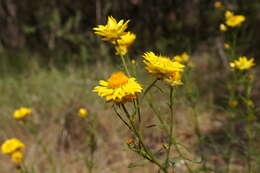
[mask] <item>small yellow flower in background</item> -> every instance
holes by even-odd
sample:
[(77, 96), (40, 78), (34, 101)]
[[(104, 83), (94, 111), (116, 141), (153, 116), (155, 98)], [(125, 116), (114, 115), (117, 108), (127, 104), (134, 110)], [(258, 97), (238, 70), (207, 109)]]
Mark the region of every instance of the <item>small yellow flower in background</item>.
[(245, 16), (241, 15), (234, 15), (233, 12), (229, 11), (226, 11), (225, 13), (226, 21), (227, 22), (225, 22), (227, 26), (234, 27), (240, 26), (246, 19)]
[(25, 146), (19, 139), (13, 138), (11, 139), (9, 139), (4, 142), (1, 146), (2, 153), (5, 154), (11, 154), (17, 151), (19, 151), (25, 148)]
[(80, 108), (78, 111), (78, 115), (83, 118), (84, 116), (85, 118), (88, 114), (88, 110), (84, 108)]
[(217, 8), (223, 8), (224, 6), (221, 1), (215, 1), (214, 3), (214, 7)]
[(117, 40), (115, 42), (116, 46), (115, 47), (116, 51), (116, 55), (122, 55), (120, 56), (126, 55), (128, 51), (128, 47), (131, 45), (132, 45), (136, 38), (136, 35), (130, 32), (127, 32), (126, 34), (122, 36)]
[(251, 100), (249, 99), (245, 101), (246, 105), (250, 107), (254, 107), (254, 102)]
[(230, 100), (228, 103), (229, 106), (232, 107), (236, 107), (238, 105), (238, 101), (236, 100)]
[(175, 61), (172, 61), (170, 58), (156, 55), (152, 52), (148, 52), (143, 55), (144, 60), (143, 62), (147, 65), (146, 68), (149, 73), (153, 76), (159, 79), (162, 79), (168, 83), (173, 86), (180, 85), (182, 84), (181, 79), (182, 73), (184, 69), (184, 65), (179, 62)]
[(219, 29), (221, 29), (219, 30), (223, 32), (227, 31), (227, 28), (225, 24), (220, 24)]
[(15, 152), (11, 154), (11, 161), (17, 164), (20, 164), (23, 160), (23, 153), (20, 151), (15, 151)]
[(133, 58), (131, 61), (132, 64), (136, 64), (136, 62)]
[(179, 63), (186, 62), (189, 60), (190, 56), (185, 52), (184, 52), (180, 55), (178, 55), (174, 56), (174, 61), (181, 62)]
[(240, 59), (233, 61), (235, 62), (231, 62), (230, 65), (231, 68), (235, 68), (241, 70), (247, 70), (251, 68), (255, 65), (254, 62), (254, 58), (248, 59), (247, 57), (243, 56), (241, 57), (238, 58)]
[(230, 49), (230, 44), (228, 43), (224, 43), (224, 48), (226, 49)]
[(30, 108), (22, 107), (18, 109), (14, 112), (13, 117), (16, 119), (21, 119), (27, 116), (31, 115), (32, 111)]
[(107, 81), (102, 80), (98, 81), (101, 86), (96, 86), (93, 90), (93, 92), (97, 92), (98, 96), (107, 98), (106, 99), (106, 101), (114, 101), (114, 102), (123, 104), (127, 102), (137, 98), (137, 94), (141, 92), (143, 90), (142, 89), (141, 85), (137, 82), (136, 83), (136, 79), (131, 77), (132, 78), (127, 77), (123, 72), (115, 72), (117, 73), (113, 73)]
[(134, 139), (133, 138), (129, 138), (127, 141), (127, 144), (130, 145), (134, 143)]
[(127, 20), (125, 23), (124, 20), (120, 20), (117, 24), (117, 21), (111, 16), (109, 16), (106, 25), (97, 25), (99, 26), (92, 29), (95, 30), (95, 34), (102, 36), (103, 36), (102, 40), (108, 41), (114, 43), (115, 40), (120, 39), (120, 37), (126, 34), (125, 30), (127, 29), (127, 26), (130, 20)]

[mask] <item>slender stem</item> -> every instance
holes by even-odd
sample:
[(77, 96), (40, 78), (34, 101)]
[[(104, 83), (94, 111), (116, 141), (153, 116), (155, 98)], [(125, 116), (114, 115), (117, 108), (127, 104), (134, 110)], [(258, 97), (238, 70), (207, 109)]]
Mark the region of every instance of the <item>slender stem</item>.
[(122, 63), (126, 72), (129, 77), (131, 76), (128, 69), (125, 59), (125, 57), (121, 55), (120, 58), (121, 56)]
[(126, 115), (129, 120), (132, 127), (132, 131), (138, 139), (141, 145), (145, 152), (149, 157), (150, 158), (146, 158), (150, 161), (155, 164), (162, 170), (166, 173), (167, 173), (167, 170), (155, 159), (153, 155), (149, 150), (144, 143), (142, 138), (140, 134), (137, 130), (134, 124), (134, 123), (131, 118), (129, 113), (124, 105), (125, 104), (120, 105), (122, 106), (123, 110), (124, 111)]
[(126, 122), (116, 109), (113, 105), (113, 108), (116, 114), (120, 119), (128, 128), (130, 131), (131, 129), (130, 125)]
[(170, 87), (170, 95), (169, 99), (170, 103), (169, 108), (170, 106), (170, 122), (169, 137), (168, 146), (166, 155), (165, 166), (167, 169), (169, 166), (169, 161), (170, 153), (172, 145), (173, 129), (173, 87)]
[(151, 88), (155, 85), (158, 80), (157, 77), (146, 89), (144, 92), (144, 93), (141, 98), (141, 102), (142, 102), (145, 96)]

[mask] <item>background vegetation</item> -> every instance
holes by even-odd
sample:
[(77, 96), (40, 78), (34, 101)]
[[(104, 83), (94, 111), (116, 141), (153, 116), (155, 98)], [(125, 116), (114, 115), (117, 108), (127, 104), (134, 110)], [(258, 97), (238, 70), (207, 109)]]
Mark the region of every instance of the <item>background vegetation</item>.
[[(186, 51), (190, 54), (194, 63), (194, 70), (191, 76), (192, 83), (184, 87), (180, 94), (195, 88), (198, 96), (197, 107), (202, 134), (205, 138), (204, 149), (210, 165), (217, 172), (225, 172), (224, 163), (229, 162), (231, 172), (246, 172), (242, 161), (243, 149), (238, 148), (230, 160), (225, 157), (233, 146), (228, 145), (228, 138), (223, 130), (228, 123), (228, 113), (224, 110), (227, 104), (226, 97), (228, 92), (225, 83), (227, 79), (222, 54), (223, 50), (222, 39), (219, 29), (219, 24), (223, 19), (223, 12), (214, 8), (212, 0), (127, 0), (123, 1), (115, 0), (108, 1), (104, 0), (73, 1), (69, 0), (38, 0), (32, 1), (0, 0), (0, 88), (1, 94), (0, 101), (1, 105), (0, 114), (0, 143), (6, 139), (14, 136), (22, 138), (26, 144), (26, 160), (32, 172), (75, 173), (86, 172), (88, 164), (85, 153), (89, 153), (91, 148), (86, 145), (86, 137), (91, 132), (84, 130), (89, 125), (77, 118), (77, 110), (81, 107), (86, 107), (90, 112), (89, 116), (96, 117), (96, 146), (93, 172), (153, 172), (153, 166), (129, 169), (127, 167), (136, 156), (126, 149), (125, 143), (130, 135), (122, 126), (108, 105), (104, 105), (102, 100), (91, 93), (91, 89), (96, 85), (98, 80), (106, 78), (117, 68), (120, 61), (114, 54), (114, 49), (107, 44), (101, 42), (97, 36), (93, 34), (92, 28), (99, 24), (105, 24), (107, 16), (111, 15), (117, 19), (130, 19), (129, 28), (137, 35), (137, 39), (130, 51), (130, 58), (137, 60), (137, 66), (143, 66), (140, 57), (144, 51), (150, 50), (172, 56)], [(260, 63), (260, 0), (223, 0), (226, 7), (246, 16), (247, 20), (238, 36), (238, 52), (249, 57), (255, 57), (256, 64)], [(181, 141), (187, 144), (194, 151), (190, 153), (190, 157), (197, 159), (197, 143), (195, 135), (191, 129), (194, 125), (187, 102), (181, 100), (176, 104), (177, 133)], [(32, 121), (36, 122), (38, 133), (43, 139), (43, 143), (48, 147), (48, 151), (37, 147), (37, 142), (16, 122), (10, 116), (19, 106), (28, 106), (33, 108)], [(260, 147), (260, 139), (258, 134), (254, 143), (253, 151), (255, 155), (254, 173), (260, 172)], [(17, 171), (5, 156), (0, 156), (0, 172), (8, 173)], [(154, 149), (161, 140), (160, 133), (147, 132), (148, 141)], [(252, 99), (258, 108), (260, 104), (260, 80), (255, 83), (252, 95)], [(244, 139), (242, 124), (235, 126), (240, 141)], [(143, 115), (148, 125), (151, 120), (150, 113), (147, 109)], [(256, 134), (260, 132), (259, 113), (257, 111), (256, 130)], [(145, 83), (149, 80), (142, 69), (139, 74)], [(177, 166), (177, 170), (181, 172), (186, 171), (181, 161)], [(258, 64), (253, 72), (257, 79), (260, 73)], [(47, 153), (52, 153), (51, 159)]]

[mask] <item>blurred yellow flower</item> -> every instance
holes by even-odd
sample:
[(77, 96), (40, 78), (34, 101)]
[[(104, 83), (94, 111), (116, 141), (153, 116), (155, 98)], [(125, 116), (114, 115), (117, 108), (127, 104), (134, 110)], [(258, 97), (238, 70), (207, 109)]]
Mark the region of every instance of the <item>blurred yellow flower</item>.
[(120, 20), (117, 24), (117, 21), (111, 16), (109, 16), (106, 25), (98, 25), (98, 27), (93, 28), (93, 29), (97, 35), (103, 36), (102, 40), (109, 41), (113, 43), (114, 41), (118, 39), (122, 36), (126, 34), (125, 30), (127, 29), (127, 26), (130, 20), (127, 20), (125, 23), (124, 20)]
[(98, 96), (105, 97), (107, 102), (111, 101), (115, 101), (114, 102), (123, 104), (127, 102), (137, 98), (137, 94), (141, 92), (143, 90), (142, 89), (141, 85), (137, 82), (135, 78), (129, 78), (122, 72), (117, 72), (112, 74), (110, 78), (106, 81), (102, 80), (99, 81), (100, 86), (96, 86), (93, 90), (93, 92), (97, 92)]
[(228, 43), (224, 43), (224, 48), (226, 49), (230, 49), (230, 44)]
[(219, 29), (221, 29), (219, 30), (223, 32), (227, 31), (227, 28), (225, 24), (220, 24)]
[(246, 105), (249, 107), (254, 107), (254, 102), (251, 100), (249, 99), (245, 101)]
[(4, 142), (1, 147), (2, 153), (5, 154), (11, 154), (15, 152), (25, 148), (25, 146), (19, 139), (13, 138), (11, 139), (9, 139)]
[(136, 38), (136, 35), (130, 32), (127, 32), (126, 34), (122, 36), (117, 40), (115, 41), (116, 47), (115, 46), (116, 51), (116, 55), (121, 55), (121, 56), (125, 55), (128, 51), (128, 47), (133, 43)]
[(181, 82), (182, 74), (181, 72), (176, 72), (172, 73), (172, 74), (167, 77), (169, 78), (164, 78), (164, 81), (168, 83), (172, 86), (176, 86), (183, 85), (182, 80)]
[(224, 6), (221, 1), (215, 1), (214, 3), (214, 7), (217, 8), (223, 8)]
[(18, 109), (14, 112), (13, 117), (16, 119), (21, 119), (27, 116), (31, 115), (32, 111), (30, 108), (22, 107)]
[(132, 64), (136, 64), (136, 62), (133, 58), (131, 61)]
[(229, 11), (227, 11), (225, 12), (226, 22), (225, 21), (226, 25), (227, 25), (231, 27), (235, 27), (239, 26), (246, 20), (245, 16), (241, 15), (234, 15), (233, 12)]
[(11, 161), (17, 164), (20, 164), (23, 160), (23, 153), (20, 151), (15, 151), (15, 152), (11, 154)]
[(229, 106), (232, 107), (236, 107), (238, 105), (238, 101), (236, 100), (230, 100), (228, 103)]
[(183, 62), (187, 62), (189, 60), (190, 56), (185, 52), (184, 52), (180, 55), (173, 56), (175, 57), (173, 58), (175, 62), (176, 61), (182, 63)]
[(78, 111), (78, 115), (83, 118), (84, 116), (85, 118), (88, 114), (88, 110), (84, 108), (80, 108)]
[(234, 61), (235, 62), (231, 62), (230, 65), (231, 68), (235, 68), (241, 70), (247, 70), (251, 68), (255, 65), (254, 62), (254, 58), (249, 59), (245, 56), (241, 56), (243, 57), (239, 57), (239, 59)]

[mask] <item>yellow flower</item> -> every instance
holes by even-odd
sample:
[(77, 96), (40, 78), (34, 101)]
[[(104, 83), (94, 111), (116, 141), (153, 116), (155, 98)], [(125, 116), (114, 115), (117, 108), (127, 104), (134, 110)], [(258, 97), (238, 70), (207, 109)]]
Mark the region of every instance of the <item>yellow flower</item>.
[(168, 57), (158, 56), (156, 55), (152, 52), (148, 52), (143, 55), (144, 60), (143, 62), (147, 65), (146, 68), (151, 75), (157, 77), (158, 79), (162, 79), (170, 84), (174, 86), (177, 85), (181, 85), (182, 83), (180, 79), (181, 79), (181, 72), (183, 71), (184, 67), (185, 66), (180, 63), (179, 62), (170, 60)]
[(249, 99), (245, 101), (246, 105), (249, 107), (254, 107), (254, 102), (251, 100)]
[(1, 149), (3, 154), (11, 154), (15, 152), (25, 148), (25, 146), (19, 139), (13, 138), (8, 140), (7, 140), (2, 144)]
[(236, 100), (230, 100), (228, 103), (230, 107), (236, 107), (238, 105), (238, 101)]
[(179, 63), (183, 62), (187, 62), (189, 60), (190, 56), (185, 52), (184, 52), (180, 55), (178, 55), (174, 56), (174, 61), (181, 62)]
[(214, 7), (217, 8), (223, 8), (224, 6), (221, 1), (215, 1), (214, 3)]
[(223, 32), (227, 31), (227, 28), (225, 24), (220, 24), (219, 29), (221, 29), (219, 30)]
[(103, 80), (99, 81), (100, 86), (96, 86), (93, 90), (93, 92), (97, 92), (98, 96), (105, 97), (107, 102), (112, 101), (113, 101), (117, 103), (122, 103), (122, 104), (128, 101), (132, 101), (132, 100), (137, 98), (137, 93), (140, 93), (142, 90), (142, 88), (140, 84), (136, 82), (136, 79), (134, 78), (129, 78), (122, 72), (116, 72), (118, 73), (113, 73), (110, 78), (106, 81)]
[(16, 119), (21, 119), (27, 116), (31, 115), (32, 111), (30, 108), (22, 107), (18, 109), (14, 112), (13, 117)]
[(152, 52), (148, 52), (143, 55), (144, 60), (143, 62), (147, 65), (146, 68), (150, 74), (158, 78), (162, 78), (167, 77), (173, 73), (183, 71), (184, 65), (183, 65), (180, 63), (179, 62), (170, 60), (168, 57), (158, 56), (156, 55)]
[(118, 39), (122, 36), (126, 34), (125, 30), (127, 29), (127, 24), (128, 24), (130, 20), (127, 20), (125, 23), (124, 20), (120, 20), (117, 24), (117, 21), (111, 16), (109, 16), (106, 25), (97, 25), (99, 26), (92, 29), (95, 30), (95, 34), (102, 36), (103, 36), (102, 40), (109, 41), (113, 43), (114, 41)]
[(230, 44), (228, 43), (224, 43), (224, 48), (226, 49), (230, 49)]
[(226, 11), (225, 13), (226, 21), (226, 25), (230, 26), (231, 27), (236, 27), (241, 25), (241, 23), (242, 23), (246, 20), (245, 16), (241, 15), (234, 15), (233, 12), (229, 11)]
[(248, 59), (247, 57), (243, 56), (241, 57), (238, 58), (240, 59), (233, 61), (235, 62), (231, 62), (230, 65), (233, 69), (234, 68), (241, 70), (247, 70), (251, 68), (255, 65), (254, 62), (254, 58)]
[(78, 111), (78, 115), (83, 118), (84, 116), (85, 118), (88, 114), (88, 110), (84, 108), (80, 108)]
[(20, 164), (22, 162), (23, 158), (23, 153), (20, 151), (15, 151), (15, 152), (11, 154), (11, 161), (17, 164)]
[(133, 43), (136, 38), (136, 35), (130, 32), (127, 32), (126, 34), (122, 36), (117, 40), (115, 42), (116, 46), (115, 47), (116, 51), (116, 55), (122, 55), (120, 56), (126, 55), (128, 51), (128, 47)]
[(181, 72), (174, 72), (176, 73), (172, 73), (171, 76), (170, 74), (168, 78), (164, 78), (164, 81), (168, 83), (173, 86), (176, 86), (183, 85), (182, 80), (181, 82), (182, 74)]
[(136, 64), (136, 62), (133, 58), (131, 61), (132, 64)]

